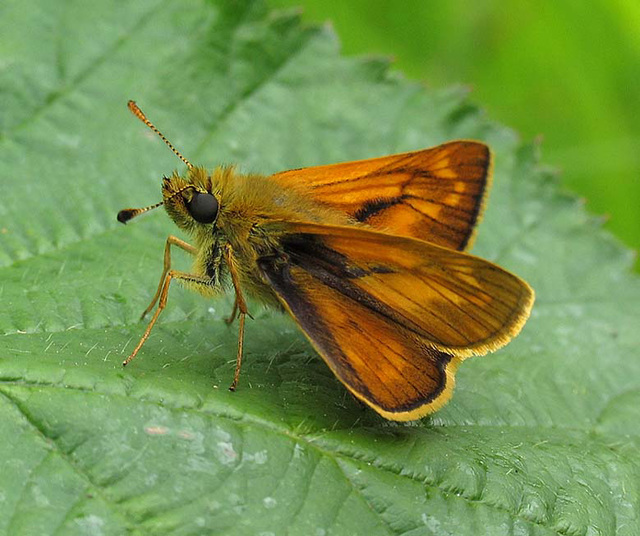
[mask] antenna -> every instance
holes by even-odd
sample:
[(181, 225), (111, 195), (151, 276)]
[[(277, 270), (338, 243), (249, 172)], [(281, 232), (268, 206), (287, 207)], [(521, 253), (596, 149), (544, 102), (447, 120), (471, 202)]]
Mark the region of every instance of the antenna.
[[(159, 207), (163, 205), (164, 201), (162, 201), (155, 204), (146, 207), (140, 208), (128, 208), (120, 210), (117, 215), (117, 220), (122, 223), (125, 224), (132, 219), (142, 214)], [(190, 184), (186, 186), (173, 193), (169, 196), (164, 199), (167, 201), (180, 194), (188, 189), (195, 188)]]
[[(172, 151), (172, 152), (186, 164), (189, 169), (193, 169), (193, 165), (178, 151), (154, 125), (150, 122), (142, 111), (133, 100), (128, 100), (128, 107), (131, 112), (148, 127), (158, 135)], [(145, 211), (155, 207), (155, 206), (144, 209), (134, 209)], [(135, 214), (130, 217), (134, 217), (139, 214)]]

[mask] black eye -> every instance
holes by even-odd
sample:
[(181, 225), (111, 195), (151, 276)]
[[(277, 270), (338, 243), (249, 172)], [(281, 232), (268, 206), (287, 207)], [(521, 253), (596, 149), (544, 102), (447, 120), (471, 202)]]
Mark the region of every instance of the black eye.
[(218, 202), (212, 194), (195, 192), (191, 200), (187, 203), (187, 207), (192, 217), (199, 223), (211, 223), (215, 221), (218, 213)]

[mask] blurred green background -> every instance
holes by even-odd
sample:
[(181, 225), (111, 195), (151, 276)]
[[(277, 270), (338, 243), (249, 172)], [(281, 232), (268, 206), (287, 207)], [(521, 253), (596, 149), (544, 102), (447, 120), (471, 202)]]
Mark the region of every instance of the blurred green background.
[(380, 54), (393, 56), (396, 67), (410, 77), (438, 87), (461, 83), (473, 88), (472, 100), (482, 106), (490, 117), (517, 130), (525, 142), (542, 136), (543, 162), (557, 168), (563, 185), (587, 199), (590, 212), (608, 216), (607, 227), (631, 247), (640, 250), (640, 0), (527, 0), (470, 2), (463, 0), (269, 0), (273, 7), (303, 7), (304, 21), (311, 23), (332, 22), (347, 54)]

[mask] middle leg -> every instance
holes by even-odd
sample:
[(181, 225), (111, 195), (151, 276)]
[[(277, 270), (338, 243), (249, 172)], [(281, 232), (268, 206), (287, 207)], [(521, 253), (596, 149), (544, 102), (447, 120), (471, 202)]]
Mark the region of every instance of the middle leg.
[(249, 314), (247, 306), (240, 284), (237, 263), (231, 247), (228, 243), (224, 251), (225, 260), (229, 270), (236, 295), (235, 299), (234, 310), (231, 319), (235, 316), (236, 311), (239, 311), (239, 327), (238, 344), (236, 364), (233, 381), (229, 388), (230, 392), (236, 390), (239, 379), (243, 355), (243, 348), (245, 321), (246, 314)]

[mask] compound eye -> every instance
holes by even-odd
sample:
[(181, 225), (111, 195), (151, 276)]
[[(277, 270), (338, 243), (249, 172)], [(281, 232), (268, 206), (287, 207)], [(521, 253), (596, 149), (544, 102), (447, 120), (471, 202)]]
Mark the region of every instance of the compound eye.
[(212, 194), (206, 193), (195, 192), (191, 200), (187, 203), (187, 207), (192, 217), (199, 223), (211, 223), (215, 221), (217, 217), (219, 207), (217, 199)]

